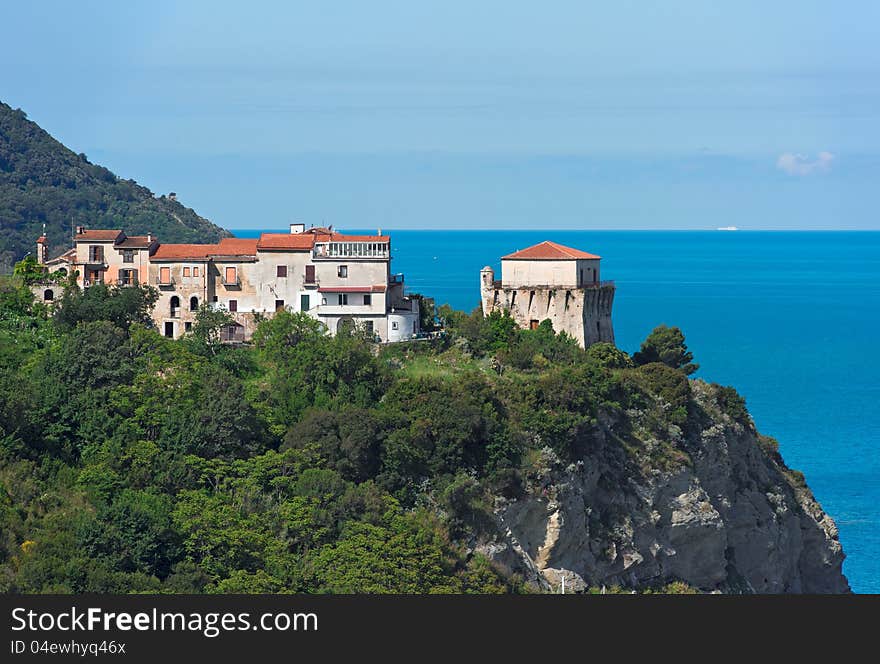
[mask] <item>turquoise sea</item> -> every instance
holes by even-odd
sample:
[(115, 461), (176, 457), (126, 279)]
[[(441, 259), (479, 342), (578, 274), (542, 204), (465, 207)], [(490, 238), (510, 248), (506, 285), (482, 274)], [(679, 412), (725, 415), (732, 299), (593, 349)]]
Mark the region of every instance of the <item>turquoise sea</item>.
[[(681, 327), (700, 367), (699, 377), (734, 386), (745, 396), (760, 432), (776, 437), (788, 465), (802, 471), (819, 501), (837, 523), (847, 559), (843, 568), (855, 592), (880, 593), (880, 412), (880, 232), (558, 231), (388, 231), (392, 237), (392, 271), (404, 273), (409, 291), (434, 297), (438, 304), (445, 302), (468, 311), (479, 303), (479, 269), (490, 264), (500, 276), (500, 256), (547, 239), (602, 255), (602, 278), (617, 281), (613, 318), (617, 345), (629, 352), (660, 322)], [(259, 235), (257, 230), (233, 231), (240, 237)]]

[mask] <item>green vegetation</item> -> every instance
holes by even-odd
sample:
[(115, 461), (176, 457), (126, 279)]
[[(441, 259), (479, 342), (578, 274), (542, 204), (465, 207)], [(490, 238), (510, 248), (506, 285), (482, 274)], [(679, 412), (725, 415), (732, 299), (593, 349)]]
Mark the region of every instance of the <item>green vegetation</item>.
[[(656, 362), (636, 366), (626, 354), (605, 343), (585, 351), (545, 323), (536, 330), (518, 330), (505, 315), (482, 316), (441, 310), (449, 334), (439, 339), (379, 347), (355, 331), (330, 338), (308, 315), (283, 313), (259, 323), (252, 345), (234, 347), (220, 343), (218, 331), (230, 319), (227, 312), (202, 309), (192, 333), (174, 342), (151, 330), (148, 313), (156, 298), (152, 288), (67, 287), (52, 310), (34, 302), (23, 274), (0, 283), (0, 592), (168, 592), (397, 592), (484, 593), (529, 591), (520, 579), (508, 577), (473, 550), (473, 542), (493, 536), (496, 526), (492, 512), (494, 496), (521, 496), (548, 447), (562, 460), (576, 461), (602, 418), (619, 421), (608, 437), (632, 467), (689, 463), (687, 457), (652, 443), (663, 427), (687, 431), (693, 413), (687, 370)], [(719, 387), (719, 403), (738, 418), (741, 400)], [(687, 591), (670, 585), (663, 592)]]
[(131, 180), (120, 179), (106, 168), (90, 163), (84, 154), (75, 154), (26, 117), (25, 113), (0, 102), (0, 241), (0, 274), (9, 273), (14, 262), (35, 250), (35, 243), (45, 225), (51, 253), (55, 255), (70, 247), (73, 228), (79, 225), (95, 228), (120, 228), (132, 235), (152, 233), (165, 242), (212, 242), (230, 234), (171, 198), (157, 197), (148, 189)]
[(687, 376), (698, 370), (699, 365), (692, 363), (693, 355), (687, 349), (683, 334), (679, 328), (662, 325), (655, 328), (642, 344), (640, 350), (633, 355), (633, 361), (638, 365), (644, 365), (657, 362), (662, 363), (674, 369), (683, 371)]

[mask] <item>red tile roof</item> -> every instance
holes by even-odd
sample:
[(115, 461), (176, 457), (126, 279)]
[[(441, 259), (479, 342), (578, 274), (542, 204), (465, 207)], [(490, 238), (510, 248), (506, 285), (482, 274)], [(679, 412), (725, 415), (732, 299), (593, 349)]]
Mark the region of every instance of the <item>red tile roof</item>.
[(156, 241), (156, 238), (148, 239), (148, 236), (127, 236), (122, 241), (115, 243), (115, 248), (148, 248), (152, 243)]
[(210, 252), (211, 255), (232, 256), (252, 256), (256, 255), (258, 244), (258, 240), (254, 238), (250, 239), (232, 238), (223, 238), (218, 245), (212, 245), (215, 250)]
[(549, 241), (545, 241), (538, 244), (502, 257), (502, 260), (565, 260), (588, 259), (600, 259), (600, 256), (592, 254), (568, 247)]
[(121, 230), (104, 230), (96, 229), (92, 230), (88, 229), (81, 233), (77, 233), (75, 237), (75, 241), (95, 241), (99, 242), (112, 241), (116, 240), (122, 232)]
[(160, 244), (151, 257), (151, 260), (205, 260), (209, 254), (215, 254), (218, 245), (208, 244)]
[(325, 228), (315, 227), (300, 233), (293, 234), (287, 233), (265, 233), (261, 234), (258, 245), (258, 250), (273, 250), (306, 251), (312, 249), (316, 243), (333, 242), (367, 242), (386, 243), (390, 241), (390, 236), (372, 235), (349, 235), (333, 232)]
[(53, 264), (57, 262), (70, 262), (75, 261), (76, 255), (76, 248), (72, 247), (63, 253), (47, 261), (47, 264)]
[(315, 234), (307, 231), (303, 233), (294, 234), (286, 233), (262, 233), (256, 245), (258, 250), (273, 250), (306, 251), (311, 250), (315, 242)]

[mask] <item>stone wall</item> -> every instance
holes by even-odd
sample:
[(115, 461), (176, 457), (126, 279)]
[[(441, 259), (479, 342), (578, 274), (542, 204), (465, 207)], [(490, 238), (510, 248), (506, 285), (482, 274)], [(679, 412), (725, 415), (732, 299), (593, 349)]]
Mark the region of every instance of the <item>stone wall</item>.
[(483, 289), (483, 311), (486, 316), (494, 310), (508, 310), (519, 326), (525, 329), (546, 319), (550, 320), (556, 332), (565, 332), (574, 337), (583, 348), (598, 342), (615, 343), (611, 316), (615, 287), (610, 284), (584, 288), (549, 288), (531, 287), (511, 288), (495, 284), (489, 289)]

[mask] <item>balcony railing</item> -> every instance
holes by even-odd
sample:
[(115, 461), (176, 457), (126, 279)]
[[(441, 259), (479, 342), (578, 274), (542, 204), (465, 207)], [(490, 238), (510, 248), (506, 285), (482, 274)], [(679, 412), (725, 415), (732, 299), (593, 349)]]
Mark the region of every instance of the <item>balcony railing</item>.
[(115, 283), (120, 286), (137, 286), (139, 281), (135, 278), (118, 278)]
[(391, 274), (389, 280), (389, 285), (404, 284), (404, 273)]
[(317, 243), (314, 247), (312, 256), (317, 259), (388, 259), (390, 255), (389, 244), (380, 242), (342, 242)]
[(220, 335), (221, 342), (226, 343), (242, 343), (245, 339), (245, 332), (244, 327), (237, 325), (230, 325), (221, 328)]
[(304, 275), (302, 282), (303, 286), (307, 288), (315, 288), (319, 287), (320, 283), (319, 279), (315, 276), (309, 277)]
[(175, 281), (173, 277), (172, 277), (167, 280), (163, 281), (161, 277), (157, 277), (155, 281), (156, 285), (161, 288), (166, 287), (172, 287), (175, 285)]
[(231, 287), (236, 288), (241, 286), (240, 277), (236, 274), (233, 280), (227, 279), (225, 276), (221, 277), (221, 283), (227, 288)]

